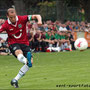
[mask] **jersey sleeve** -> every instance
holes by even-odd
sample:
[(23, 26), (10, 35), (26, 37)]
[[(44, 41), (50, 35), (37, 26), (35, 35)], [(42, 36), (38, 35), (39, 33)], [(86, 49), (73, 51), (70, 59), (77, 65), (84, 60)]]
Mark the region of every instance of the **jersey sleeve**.
[(4, 23), (1, 27), (0, 25), (0, 33), (6, 30), (5, 28), (5, 24)]
[(22, 20), (25, 22), (32, 20), (32, 15), (24, 15), (23, 17), (22, 15)]
[(32, 19), (32, 15), (28, 15), (28, 20), (31, 21)]

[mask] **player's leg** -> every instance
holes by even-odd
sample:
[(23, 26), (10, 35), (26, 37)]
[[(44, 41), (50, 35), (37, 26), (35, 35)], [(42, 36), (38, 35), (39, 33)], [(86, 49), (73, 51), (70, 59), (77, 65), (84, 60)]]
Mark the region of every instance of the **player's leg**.
[(20, 87), (18, 85), (18, 80), (22, 78), (26, 73), (29, 69), (30, 68), (26, 65), (24, 65), (19, 71), (19, 72), (13, 80), (12, 78), (11, 85), (14, 86), (16, 88)]
[(21, 49), (20, 44), (15, 43), (15, 44), (10, 45), (9, 48), (11, 52), (18, 60), (24, 64), (28, 63), (27, 62), (27, 59), (24, 57), (23, 52)]
[(27, 66), (28, 63), (27, 58), (23, 55), (23, 51), (21, 50), (17, 50), (15, 51), (15, 55), (16, 55), (18, 60), (24, 64), (24, 65), (20, 70), (16, 77), (14, 79), (18, 80), (17, 81), (22, 77), (26, 74), (25, 73), (29, 70), (28, 64)]
[[(32, 67), (33, 60), (30, 50), (29, 46), (22, 44), (20, 45), (21, 49), (22, 50), (17, 50), (15, 51), (15, 55), (16, 55), (19, 61), (25, 64), (20, 70), (16, 77), (10, 82), (12, 82), (16, 80), (16, 82), (22, 77), (24, 76), (29, 69), (31, 67)], [(16, 84), (16, 88), (17, 86), (19, 84)], [(26, 60), (25, 61), (25, 59), (26, 59)]]
[(19, 72), (15, 78), (17, 81), (26, 74), (26, 72), (30, 69), (28, 68), (32, 67), (31, 57), (31, 53), (29, 51), (27, 54), (27, 58), (23, 55), (21, 50), (17, 50), (16, 49), (15, 54), (20, 62), (24, 63), (25, 65), (21, 68)]
[[(24, 57), (27, 61), (26, 62), (26, 64), (24, 59), (23, 62), (24, 60), (25, 65), (21, 68), (19, 72), (15, 78), (17, 81), (26, 74), (26, 72), (30, 69), (28, 68), (32, 67), (33, 60), (32, 55), (30, 51), (30, 47), (26, 45), (22, 44), (20, 46), (23, 53), (23, 59)], [(15, 56), (16, 54), (19, 60), (20, 57), (18, 55), (22, 54), (21, 53), (20, 51), (16, 51), (15, 54)]]
[(28, 64), (26, 64), (30, 67), (32, 67), (33, 62), (33, 58), (30, 50), (31, 50), (29, 46), (23, 44), (22, 46), (21, 44), (22, 52), (23, 50), (23, 55), (27, 58), (28, 62)]
[(29, 66), (27, 65), (27, 61), (28, 62), (26, 57), (23, 55), (23, 51), (21, 49), (20, 44), (13, 44), (15, 45), (11, 45), (10, 48), (11, 51), (15, 57), (17, 57), (18, 60), (24, 64), (25, 64), (20, 70), (16, 77), (11, 81), (11, 85), (12, 85), (16, 88), (18, 88), (18, 80), (25, 75), (25, 73), (29, 70)]
[(26, 64), (27, 64), (27, 60), (23, 54), (23, 51), (20, 49), (19, 49), (15, 51), (15, 54), (17, 58), (21, 63)]
[(29, 69), (30, 68), (26, 65), (24, 65), (19, 71), (19, 72), (13, 80), (12, 78), (11, 85), (14, 86), (16, 88), (20, 87), (18, 85), (18, 80), (22, 78), (26, 73)]
[[(27, 51), (27, 56), (24, 55), (25, 51), (24, 53), (23, 51), (19, 49), (20, 50), (16, 50), (15, 52), (15, 56), (16, 55), (18, 60), (24, 64), (27, 64), (29, 67), (32, 67), (33, 61), (32, 57), (31, 59), (32, 56), (30, 51), (31, 50)], [(23, 48), (26, 49), (28, 48)], [(27, 60), (30, 59), (29, 61)], [(31, 65), (32, 66), (30, 66), (30, 65)]]
[[(31, 60), (31, 53), (29, 52), (27, 52), (27, 58), (22, 54), (18, 52), (21, 52), (19, 50), (15, 52), (19, 53), (19, 55), (17, 53), (17, 56), (18, 60), (25, 64), (20, 70), (16, 77), (14, 79), (18, 80), (17, 81), (26, 74), (26, 72), (30, 69), (28, 68), (32, 67), (32, 63), (33, 63)], [(32, 60), (33, 60), (33, 59), (32, 58)]]

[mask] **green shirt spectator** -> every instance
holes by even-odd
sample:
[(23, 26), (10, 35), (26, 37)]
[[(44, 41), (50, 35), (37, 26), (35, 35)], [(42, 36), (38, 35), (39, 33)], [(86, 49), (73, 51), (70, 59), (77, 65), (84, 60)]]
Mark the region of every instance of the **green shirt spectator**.
[(60, 35), (60, 40), (65, 39), (65, 35)]
[(55, 35), (51, 35), (50, 39), (53, 40), (55, 39)]
[(60, 35), (56, 33), (55, 35), (55, 39), (58, 39), (56, 40), (60, 39)]
[(45, 36), (46, 36), (46, 40), (47, 38), (49, 41), (50, 37), (47, 32)]
[(60, 26), (56, 25), (57, 29), (58, 31)]

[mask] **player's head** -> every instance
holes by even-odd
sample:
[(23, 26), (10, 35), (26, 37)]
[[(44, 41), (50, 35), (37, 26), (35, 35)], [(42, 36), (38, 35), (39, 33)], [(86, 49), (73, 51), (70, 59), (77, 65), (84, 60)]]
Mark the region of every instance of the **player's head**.
[(11, 23), (15, 24), (16, 20), (16, 12), (14, 8), (9, 8), (7, 11), (7, 18), (10, 18), (8, 19), (12, 22)]

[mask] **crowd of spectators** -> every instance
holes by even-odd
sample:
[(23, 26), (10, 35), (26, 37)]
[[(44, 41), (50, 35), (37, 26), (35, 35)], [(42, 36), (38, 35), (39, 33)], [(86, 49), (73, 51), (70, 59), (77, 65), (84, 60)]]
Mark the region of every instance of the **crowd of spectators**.
[[(84, 22), (80, 22), (68, 21), (64, 23), (62, 23), (59, 21), (51, 22), (53, 21), (49, 20), (42, 23), (44, 24), (40, 26), (38, 26), (36, 21), (34, 19), (33, 21), (29, 21), (27, 24), (27, 28), (26, 26), (27, 31), (27, 35), (30, 43), (29, 45), (32, 51), (35, 52), (54, 52), (69, 51), (75, 50), (74, 45), (75, 40), (74, 37), (74, 32), (85, 32), (83, 31), (87, 32), (90, 32), (90, 23)], [(1, 45), (2, 48), (3, 44), (7, 42), (0, 38), (0, 43), (2, 43), (2, 47)], [(0, 27), (5, 21), (4, 19), (0, 19)], [(8, 47), (6, 43), (5, 45)], [(2, 51), (1, 49), (0, 53)]]
[(70, 51), (75, 50), (74, 45), (75, 40), (74, 37), (74, 32), (85, 32), (83, 31), (88, 32), (90, 32), (90, 23), (82, 22), (74, 22), (68, 21), (64, 23), (62, 23), (58, 21), (53, 22), (50, 20), (45, 22), (44, 22), (42, 26), (38, 26), (36, 22), (34, 21), (28, 22), (27, 25), (27, 32), (28, 38), (30, 42), (30, 45), (31, 49), (35, 50), (35, 52), (41, 51), (43, 52), (47, 52), (58, 51), (56, 52), (65, 51)]

